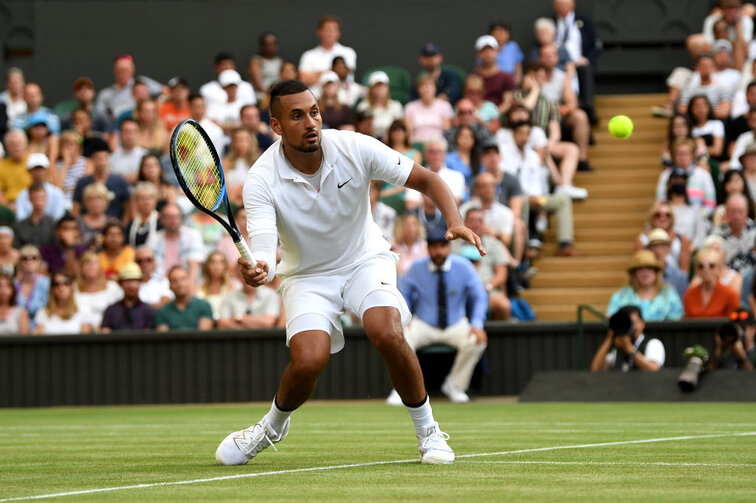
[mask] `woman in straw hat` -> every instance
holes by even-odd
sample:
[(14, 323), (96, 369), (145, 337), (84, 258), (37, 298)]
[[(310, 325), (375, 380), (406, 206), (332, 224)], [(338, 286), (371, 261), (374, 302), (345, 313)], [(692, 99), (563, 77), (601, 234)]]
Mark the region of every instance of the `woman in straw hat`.
[(663, 282), (662, 273), (662, 266), (656, 259), (655, 255), (650, 250), (640, 250), (634, 254), (633, 259), (627, 270), (629, 275), (629, 284), (612, 295), (607, 311), (607, 315), (612, 315), (624, 305), (636, 305), (641, 309), (643, 320), (648, 321), (677, 320), (683, 316), (683, 306), (679, 296), (674, 288)]

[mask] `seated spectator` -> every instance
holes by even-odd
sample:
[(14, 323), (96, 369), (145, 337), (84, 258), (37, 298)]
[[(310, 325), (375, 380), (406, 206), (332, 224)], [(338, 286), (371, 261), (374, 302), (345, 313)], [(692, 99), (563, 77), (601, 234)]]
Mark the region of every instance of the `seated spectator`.
[[(402, 119), (393, 121), (390, 127), (384, 142), (390, 147), (409, 158), (418, 164), (422, 164), (422, 152), (413, 146), (407, 128), (406, 124)], [(407, 202), (406, 195), (408, 190), (404, 187), (396, 187), (384, 182), (381, 192), (381, 200), (393, 208), (398, 211), (411, 210), (416, 209), (421, 202), (415, 199)]]
[(687, 184), (687, 195), (691, 204), (700, 207), (706, 212), (707, 216), (712, 214), (716, 206), (716, 193), (714, 184), (710, 173), (694, 164), (694, 158), (695, 144), (692, 140), (678, 139), (671, 146), (672, 161), (673, 166), (665, 168), (660, 175), (657, 183), (656, 196), (657, 202), (666, 200), (667, 184), (674, 169), (685, 171), (688, 177)]
[(190, 114), (188, 100), (190, 93), (190, 88), (186, 79), (179, 77), (173, 77), (167, 82), (170, 89), (169, 99), (164, 101), (160, 106), (158, 110), (158, 115), (166, 131), (171, 132), (180, 121), (189, 118)]
[(17, 116), (10, 125), (14, 128), (24, 130), (28, 129), (32, 117), (39, 118), (43, 118), (47, 125), (49, 131), (53, 134), (58, 135), (61, 131), (59, 118), (50, 108), (43, 106), (44, 98), (41, 88), (38, 84), (29, 82), (24, 86), (24, 100), (26, 103), (26, 112)]
[(77, 109), (83, 109), (89, 111), (93, 130), (102, 134), (110, 134), (112, 131), (112, 124), (108, 118), (94, 110), (94, 102), (96, 94), (95, 89), (94, 82), (87, 77), (80, 77), (75, 80), (73, 84), (73, 98), (59, 103), (55, 107), (55, 111), (61, 119), (61, 130), (64, 131), (73, 129), (73, 112)]
[(126, 225), (125, 230), (126, 241), (128, 245), (134, 248), (145, 244), (149, 236), (162, 228), (159, 218), (159, 214), (157, 210), (158, 195), (158, 191), (154, 184), (144, 181), (138, 182), (132, 193), (132, 207), (134, 211), (134, 218)]
[(81, 311), (87, 311), (87, 318), (94, 328), (99, 328), (105, 308), (123, 298), (123, 292), (115, 281), (108, 280), (101, 265), (100, 259), (95, 252), (86, 251), (79, 260), (79, 272), (76, 283), (75, 290), (76, 303)]
[(445, 130), (450, 127), (453, 114), (452, 108), (448, 101), (436, 97), (436, 86), (434, 77), (427, 74), (421, 74), (417, 80), (417, 86), (419, 99), (409, 102), (405, 107), (405, 120), (410, 130), (411, 135), (415, 141), (423, 142), (431, 138), (441, 136)]
[[(480, 207), (472, 205), (468, 207), (463, 216), (465, 225), (479, 235), (487, 254), (482, 257), (477, 257), (476, 270), (488, 294), (488, 306), (493, 320), (502, 321), (509, 319), (511, 314), (511, 304), (507, 294), (507, 288), (508, 266), (510, 265), (509, 256), (501, 242), (493, 236), (484, 232), (484, 221), (483, 212)], [(465, 243), (461, 240), (455, 240), (452, 244), (452, 253), (463, 256)]]
[(732, 194), (725, 203), (726, 211), (725, 222), (713, 230), (712, 234), (722, 239), (725, 256), (726, 265), (744, 275), (756, 262), (756, 255), (754, 251), (754, 244), (756, 240), (756, 224), (748, 216), (748, 202), (742, 194)]
[(645, 323), (640, 308), (635, 305), (624, 305), (610, 319), (610, 327), (604, 340), (592, 359), (591, 371), (607, 371), (611, 370), (624, 372), (633, 370), (650, 371), (658, 371), (664, 366), (666, 354), (663, 343), (658, 339), (651, 339), (644, 336)]
[(735, 57), (735, 67), (740, 68), (748, 53), (748, 46), (753, 34), (753, 21), (752, 16), (744, 15), (741, 0), (719, 0), (716, 7), (704, 21), (702, 33), (691, 34), (686, 41), (686, 46), (691, 57), (695, 59), (702, 54), (711, 52), (716, 36), (715, 27), (720, 21), (724, 21), (725, 25), (723, 30), (727, 39), (733, 46)]
[(403, 108), (400, 102), (391, 99), (389, 87), (389, 77), (384, 71), (377, 71), (370, 74), (368, 81), (368, 89), (366, 97), (356, 106), (356, 113), (370, 113), (372, 117), (373, 129), (374, 136), (380, 139), (385, 137), (391, 124), (396, 120), (403, 118)]
[(173, 294), (170, 289), (168, 279), (156, 272), (156, 263), (152, 249), (145, 245), (142, 245), (135, 249), (135, 261), (140, 268), (142, 274), (142, 278), (139, 290), (139, 299), (156, 309), (167, 303), (173, 299)]
[(457, 102), (456, 116), (452, 122), (452, 126), (444, 132), (444, 138), (448, 144), (448, 148), (452, 149), (456, 148), (455, 139), (459, 128), (463, 126), (468, 126), (472, 128), (475, 133), (478, 146), (486, 145), (492, 138), (492, 133), (488, 131), (481, 118), (476, 115), (476, 109), (472, 101), (466, 98), (462, 98)]
[[(738, 272), (728, 267), (725, 262), (724, 247), (722, 239), (718, 236), (714, 235), (710, 235), (704, 241), (701, 250), (708, 249), (714, 250), (719, 255), (719, 264), (718, 268), (719, 274), (718, 279), (720, 283), (731, 288), (735, 291), (739, 298), (741, 298), (743, 283), (743, 276)], [(690, 283), (691, 286), (695, 286), (701, 283), (701, 278), (697, 271)]]
[(497, 57), (499, 53), (499, 45), (496, 39), (490, 35), (483, 35), (476, 40), (475, 47), (479, 64), (476, 68), (475, 72), (483, 78), (484, 82), (485, 93), (483, 99), (490, 101), (498, 107), (500, 114), (506, 114), (512, 103), (512, 93), (516, 89), (517, 85), (513, 74), (503, 72), (497, 64)]
[(339, 77), (339, 98), (340, 102), (348, 104), (352, 109), (367, 93), (367, 88), (361, 84), (353, 80), (351, 72), (343, 56), (335, 56), (332, 61), (331, 70)]
[(12, 229), (7, 226), (0, 226), (0, 271), (12, 275), (15, 273), (15, 268), (18, 263), (19, 257), (19, 251), (13, 248), (14, 234)]
[(240, 119), (241, 127), (246, 128), (253, 136), (257, 141), (259, 153), (262, 153), (273, 144), (272, 133), (267, 123), (261, 121), (260, 109), (256, 105), (250, 104), (246, 104), (240, 110)]
[[(442, 67), (443, 59), (443, 55), (435, 43), (427, 43), (422, 46), (419, 62), (423, 69), (423, 73), (432, 77), (435, 87), (436, 97), (449, 102), (453, 107), (461, 96), (461, 83), (457, 74), (453, 71)], [(411, 100), (419, 99), (418, 86), (413, 86), (411, 93)]]
[(221, 83), (221, 76), (224, 72), (229, 70), (234, 72), (238, 77), (236, 94), (236, 98), (243, 104), (249, 103), (256, 104), (255, 91), (252, 85), (248, 82), (242, 80), (240, 75), (236, 71), (236, 66), (233, 54), (224, 50), (216, 54), (215, 58), (214, 68), (216, 79), (201, 86), (198, 93), (205, 99), (208, 106), (217, 103), (226, 103), (228, 96), (224, 88), (228, 85), (226, 80)]
[(204, 300), (208, 302), (212, 308), (213, 318), (216, 322), (220, 317), (221, 305), (224, 299), (232, 290), (236, 290), (233, 285), (229, 273), (229, 263), (225, 256), (220, 251), (216, 251), (209, 254), (206, 260), (202, 265), (202, 282), (196, 292), (196, 297)]
[(7, 156), (0, 160), (0, 205), (4, 205), (15, 210), (15, 201), (18, 194), (24, 189), (29, 187), (32, 182), (31, 176), (28, 172), (26, 165), (28, 155), (26, 151), (27, 143), (27, 138), (23, 130), (13, 129), (7, 132), (4, 139), (5, 149)]
[(175, 265), (168, 271), (168, 278), (170, 282), (170, 288), (174, 295), (174, 300), (166, 304), (157, 310), (157, 330), (163, 332), (171, 330), (210, 330), (213, 326), (213, 315), (211, 305), (206, 301), (191, 295), (192, 287), (191, 278), (186, 268), (181, 265)]
[(31, 244), (38, 248), (53, 241), (54, 237), (55, 219), (46, 213), (47, 205), (47, 194), (45, 186), (40, 183), (35, 183), (30, 188), (28, 193), (31, 209), (31, 213), (25, 218), (21, 220), (17, 220), (14, 225), (14, 248), (19, 249), (23, 246)]
[(35, 327), (35, 317), (38, 311), (46, 306), (48, 301), (50, 289), (50, 278), (41, 272), (42, 268), (41, 258), (39, 250), (34, 245), (25, 245), (20, 250), (20, 258), (19, 265), (16, 276), (16, 304), (23, 307), (28, 314), (30, 331), (34, 331)]
[(114, 221), (105, 213), (107, 209), (109, 192), (107, 188), (102, 183), (96, 183), (88, 185), (84, 191), (83, 200), (85, 213), (78, 218), (82, 241), (92, 247), (97, 248), (101, 245), (102, 238), (102, 234), (109, 221)]
[(688, 110), (693, 126), (691, 133), (693, 138), (702, 138), (707, 146), (707, 152), (710, 158), (715, 159), (720, 159), (724, 151), (725, 131), (723, 122), (713, 118), (711, 105), (705, 95), (697, 95), (690, 99)]
[(149, 87), (146, 82), (144, 82), (138, 79), (134, 82), (131, 93), (132, 93), (131, 105), (117, 116), (114, 123), (114, 128), (118, 131), (123, 120), (130, 119), (134, 119), (135, 114), (136, 104), (144, 100), (155, 99), (155, 95), (151, 92)]
[[(412, 350), (416, 350), (431, 344), (444, 344), (454, 347), (457, 351), (454, 363), (441, 388), (442, 392), (454, 403), (464, 403), (470, 400), (465, 392), (469, 385), (473, 371), (487, 344), (487, 337), (483, 327), (488, 306), (487, 295), (475, 269), (467, 259), (450, 254), (451, 246), (442, 233), (429, 234), (427, 238), (429, 257), (415, 261), (399, 284), (399, 288), (413, 314), (412, 320), (403, 333)], [(388, 399), (389, 404), (401, 405), (401, 401), (394, 389)]]
[(749, 194), (756, 194), (756, 142), (748, 145), (744, 152), (740, 157), (740, 162), (742, 166), (742, 172), (749, 190)]
[(239, 89), (243, 82), (239, 74), (234, 70), (229, 69), (222, 72), (218, 77), (218, 81), (222, 86), (225, 95), (225, 99), (221, 101), (214, 101), (208, 102), (207, 111), (207, 116), (219, 126), (220, 126), (226, 136), (230, 136), (233, 130), (241, 126), (240, 119), (240, 112), (242, 107), (248, 104), (256, 103), (243, 98), (239, 94)]
[(224, 152), (227, 142), (223, 129), (207, 116), (206, 111), (206, 102), (204, 97), (198, 94), (193, 94), (189, 96), (190, 114), (190, 118), (201, 125), (208, 135), (217, 152)]
[(512, 237), (514, 230), (514, 213), (510, 208), (496, 200), (496, 195), (497, 188), (494, 176), (487, 172), (482, 172), (475, 177), (473, 188), (474, 197), (460, 208), (460, 214), (465, 214), (471, 207), (479, 207), (483, 213), (483, 224), (480, 228), (482, 233), (497, 238), (503, 245), (507, 251), (512, 244)]
[(13, 275), (4, 272), (0, 272), (0, 335), (24, 335), (29, 334), (29, 316), (25, 308), (17, 304), (16, 299), (17, 295), (13, 277)]
[[(740, 134), (747, 132), (751, 129), (748, 124), (748, 113), (751, 108), (756, 106), (756, 83), (752, 72), (746, 81), (745, 87), (737, 91), (733, 97), (733, 103), (729, 121), (725, 123), (726, 139), (726, 144), (729, 145), (735, 142)], [(756, 70), (756, 65), (752, 63), (751, 68)]]
[(6, 77), (6, 90), (0, 94), (0, 101), (6, 104), (7, 123), (12, 123), (16, 117), (25, 113), (27, 108), (24, 98), (25, 79), (23, 71), (17, 67), (12, 67), (7, 70)]
[(457, 131), (454, 143), (456, 148), (446, 154), (445, 163), (448, 168), (454, 171), (461, 173), (464, 177), (466, 187), (471, 187), (473, 178), (480, 171), (479, 154), (480, 149), (476, 143), (474, 131), (468, 126), (460, 126)]
[(222, 163), (224, 172), (229, 200), (234, 204), (239, 205), (243, 205), (242, 194), (243, 185), (248, 171), (260, 155), (259, 147), (256, 138), (250, 131), (245, 128), (240, 127), (231, 132), (231, 141), (228, 153), (224, 158)]
[(709, 360), (708, 370), (725, 369), (736, 370), (734, 369), (753, 370), (756, 363), (756, 354), (754, 340), (754, 316), (748, 311), (741, 308), (729, 314), (731, 322), (721, 325), (714, 336), (715, 347)]
[(686, 114), (675, 113), (671, 118), (668, 127), (667, 139), (662, 146), (662, 164), (666, 167), (674, 165), (671, 158), (671, 147), (677, 139), (687, 139), (695, 141), (695, 149), (694, 153), (696, 165), (710, 171), (708, 160), (708, 153), (705, 141), (702, 137), (692, 138), (693, 123), (691, 117)]
[(650, 321), (677, 320), (683, 316), (683, 306), (678, 294), (671, 286), (664, 283), (661, 272), (662, 266), (656, 259), (655, 255), (650, 250), (642, 250), (636, 252), (630, 265), (627, 270), (629, 275), (629, 285), (619, 290), (612, 295), (607, 310), (607, 314), (611, 315), (618, 311), (622, 306), (630, 304), (639, 306), (643, 320)]
[(134, 77), (136, 72), (133, 58), (127, 54), (120, 54), (115, 57), (113, 71), (115, 82), (114, 84), (101, 90), (98, 94), (95, 103), (95, 112), (107, 116), (111, 122), (115, 122), (122, 113), (134, 108), (136, 103), (133, 94), (134, 86), (138, 82), (144, 86), (147, 97), (159, 95), (162, 91), (162, 84), (144, 76), (139, 76), (137, 81)]
[(76, 275), (78, 258), (87, 250), (87, 245), (82, 241), (80, 229), (77, 219), (67, 212), (56, 224), (54, 241), (45, 245), (40, 248), (40, 254), (47, 269), (50, 273), (63, 270), (71, 276)]
[(350, 80), (354, 80), (353, 75), (356, 68), (356, 52), (351, 48), (340, 44), (341, 30), (340, 20), (336, 16), (328, 15), (321, 18), (318, 24), (316, 33), (320, 42), (318, 46), (304, 52), (300, 58), (298, 68), (300, 80), (309, 86), (314, 86), (318, 81), (321, 74), (331, 68), (332, 60), (338, 56), (343, 57), (346, 64), (352, 74)]
[(513, 75), (516, 83), (518, 83), (522, 77), (522, 63), (524, 56), (517, 42), (511, 39), (511, 28), (505, 21), (494, 21), (489, 26), (489, 34), (495, 38), (499, 47), (499, 51), (496, 60), (497, 66), (505, 73)]
[(265, 99), (267, 91), (279, 80), (279, 76), (283, 60), (278, 54), (278, 43), (277, 36), (271, 32), (265, 32), (258, 37), (258, 53), (251, 57), (248, 64), (248, 73), (250, 81), (254, 88), (257, 102), (261, 102)]
[(122, 176), (128, 183), (133, 185), (137, 181), (140, 163), (148, 151), (138, 144), (139, 140), (139, 124), (133, 119), (129, 118), (122, 121), (120, 125), (119, 145), (110, 157), (110, 164), (111, 170), (114, 174)]
[(715, 68), (711, 55), (705, 54), (698, 57), (695, 69), (700, 77), (700, 81), (691, 83), (682, 90), (680, 96), (680, 100), (677, 107), (677, 111), (681, 113), (687, 113), (692, 97), (699, 95), (705, 95), (708, 99), (713, 110), (713, 118), (721, 120), (727, 120), (730, 114), (732, 97), (730, 89), (714, 80), (713, 75)]
[(30, 116), (26, 130), (28, 141), (27, 151), (31, 154), (38, 153), (45, 155), (49, 159), (57, 159), (59, 155), (59, 140), (57, 136), (52, 134), (48, 128), (46, 118), (38, 112)]
[[(428, 169), (437, 174), (442, 178), (451, 191), (458, 205), (464, 200), (466, 200), (468, 195), (464, 175), (458, 171), (451, 170), (445, 165), (445, 161), (448, 147), (443, 137), (429, 139), (425, 144), (425, 158)], [(420, 197), (420, 193), (416, 191), (407, 191), (406, 200), (419, 203)]]
[(120, 176), (110, 172), (110, 157), (109, 148), (104, 141), (98, 141), (92, 148), (90, 158), (93, 168), (92, 174), (79, 179), (74, 190), (72, 214), (78, 217), (82, 212), (83, 197), (86, 187), (95, 183), (103, 184), (107, 189), (107, 198), (109, 202), (106, 212), (107, 216), (122, 220), (128, 213), (128, 207), (130, 196), (130, 189), (127, 182)]
[(645, 230), (637, 236), (634, 247), (635, 251), (641, 250), (647, 247), (649, 243), (649, 234), (654, 228), (659, 228), (665, 231), (670, 239), (670, 252), (667, 259), (677, 264), (682, 271), (688, 271), (690, 268), (690, 263), (691, 247), (689, 238), (685, 235), (676, 232), (675, 227), (675, 215), (669, 203), (665, 201), (658, 201), (653, 204), (649, 214), (648, 222)]
[(50, 176), (50, 180), (54, 185), (63, 190), (65, 201), (64, 210), (69, 211), (73, 208), (73, 196), (76, 185), (81, 178), (84, 177), (88, 169), (87, 158), (82, 155), (79, 141), (79, 137), (75, 132), (69, 131), (64, 131), (61, 135), (60, 140), (61, 158), (55, 163), (55, 167)]
[(421, 225), (425, 232), (425, 235), (443, 233), (447, 231), (447, 224), (442, 214), (430, 198), (423, 194), (421, 209), (418, 214)]
[(671, 178), (668, 182), (667, 197), (667, 201), (673, 213), (673, 219), (674, 223), (673, 230), (675, 234), (686, 237), (690, 243), (690, 246), (694, 249), (700, 248), (704, 239), (708, 233), (710, 225), (705, 212), (700, 207), (692, 205), (687, 195), (687, 175), (679, 177), (679, 181), (675, 178)]
[[(27, 159), (27, 169), (30, 174), (32, 181), (32, 185), (37, 184), (42, 187), (46, 194), (46, 205), (44, 210), (46, 214), (57, 220), (65, 213), (65, 197), (61, 189), (57, 187), (48, 181), (49, 159), (43, 154), (35, 153), (29, 155)], [(16, 203), (16, 221), (25, 220), (32, 212), (32, 206), (30, 202), (30, 189), (24, 189), (17, 194)]]
[[(570, 198), (559, 194), (550, 195), (539, 156), (533, 149), (527, 146), (530, 136), (530, 123), (524, 122), (512, 125), (515, 148), (505, 153), (503, 157), (504, 166), (510, 169), (510, 174), (517, 176), (524, 194), (528, 197), (530, 210), (533, 214), (540, 215), (545, 219), (548, 213), (555, 213), (559, 246), (556, 254), (560, 256), (577, 256), (581, 254), (574, 247), (574, 233), (572, 209), (572, 202)], [(537, 229), (540, 233), (546, 229)], [(535, 222), (536, 218), (530, 220)]]
[(249, 328), (271, 328), (276, 326), (281, 310), (281, 301), (279, 295), (271, 289), (263, 287), (257, 288), (251, 287), (242, 281), (242, 288), (230, 291), (224, 296), (220, 305), (219, 318), (217, 322), (219, 328), (234, 328), (238, 329)]
[[(752, 220), (756, 219), (756, 210), (754, 206), (754, 201), (747, 181), (743, 172), (739, 170), (729, 170), (724, 175), (722, 182), (722, 194), (719, 199), (724, 202), (733, 194), (742, 194), (746, 198), (748, 206), (748, 217)], [(726, 210), (724, 203), (717, 206), (712, 216), (712, 227), (717, 229), (724, 221)]]
[(107, 279), (115, 281), (118, 279), (118, 275), (123, 266), (134, 262), (134, 249), (125, 242), (123, 229), (118, 222), (111, 222), (106, 225), (102, 231), (102, 241), (101, 250), (98, 255), (103, 270)]
[(161, 213), (160, 219), (163, 229), (151, 234), (146, 244), (152, 249), (157, 260), (157, 270), (159, 274), (163, 275), (177, 265), (181, 265), (189, 273), (189, 284), (193, 289), (198, 283), (200, 265), (205, 259), (205, 254), (202, 247), (202, 237), (198, 231), (182, 225), (182, 216), (179, 207), (174, 204), (166, 204)]
[(394, 239), (394, 229), (397, 213), (394, 209), (379, 200), (383, 183), (379, 180), (371, 180), (369, 193), (371, 209), (371, 214), (374, 221), (381, 231), (383, 238), (389, 243), (393, 243)]
[(89, 157), (95, 147), (101, 142), (105, 142), (109, 145), (107, 136), (92, 129), (92, 120), (88, 110), (77, 109), (72, 113), (73, 130), (77, 135), (77, 139), (81, 144), (81, 149), (84, 156)]
[(648, 240), (647, 249), (653, 252), (658, 262), (663, 265), (663, 272), (662, 277), (665, 282), (674, 287), (680, 298), (683, 298), (688, 287), (688, 274), (680, 269), (675, 260), (670, 256), (671, 244), (671, 240), (667, 232), (660, 228), (654, 228), (647, 234)]
[(201, 238), (202, 255), (207, 256), (214, 251), (216, 251), (219, 244), (227, 233), (221, 226), (216, 225), (217, 222), (211, 216), (204, 212), (198, 210), (192, 206), (191, 211), (187, 216), (185, 222), (186, 227), (197, 232)]
[(157, 155), (149, 153), (142, 158), (139, 167), (138, 182), (147, 182), (153, 184), (157, 191), (157, 203), (156, 207), (157, 211), (161, 211), (168, 204), (175, 204), (177, 197), (177, 190), (176, 186), (167, 181), (163, 173), (162, 166)]
[(151, 99), (137, 101), (137, 103), (133, 117), (139, 126), (138, 145), (146, 150), (161, 155), (167, 154), (170, 137), (169, 131), (165, 127), (158, 114), (157, 102)]
[(101, 327), (102, 332), (107, 332), (123, 330), (153, 330), (156, 326), (156, 312), (154, 308), (140, 300), (139, 291), (142, 284), (142, 274), (138, 265), (132, 262), (124, 264), (120, 269), (118, 276), (119, 285), (123, 292), (123, 299), (107, 307), (103, 315)]
[[(497, 106), (490, 101), (484, 99), (485, 91), (484, 79), (479, 74), (470, 74), (465, 78), (463, 92), (463, 98), (472, 104), (473, 110), (470, 118), (474, 119), (476, 124), (482, 124), (489, 134), (494, 134), (501, 126), (500, 114)], [(476, 138), (480, 137), (476, 131)], [(457, 114), (461, 113), (458, 109)]]
[(35, 326), (34, 333), (39, 334), (69, 334), (74, 335), (90, 333), (93, 329), (93, 325), (89, 318), (87, 312), (79, 309), (74, 295), (72, 278), (62, 271), (57, 271), (52, 274), (49, 300), (46, 307), (38, 310), (34, 318)]
[[(528, 59), (528, 63), (538, 63), (540, 56), (540, 48), (546, 45), (557, 44), (556, 36), (557, 26), (554, 20), (546, 17), (542, 17), (535, 20), (534, 27), (535, 45), (529, 50)], [(567, 64), (574, 65), (571, 57), (564, 44), (557, 46), (559, 62), (557, 66), (561, 71), (567, 71)], [(572, 86), (576, 88), (576, 92), (579, 92), (579, 86)]]
[(710, 248), (703, 248), (697, 255), (695, 261), (696, 272), (700, 278), (700, 283), (690, 287), (685, 294), (684, 300), (685, 318), (724, 317), (740, 307), (740, 300), (737, 292), (719, 281), (721, 258), (720, 253)]
[(354, 119), (354, 114), (351, 107), (347, 104), (340, 101), (339, 84), (339, 77), (335, 72), (327, 71), (322, 74), (320, 80), (320, 90), (318, 102), (320, 110), (324, 128), (343, 129), (348, 129), (353, 127)]
[(399, 256), (399, 260), (397, 266), (398, 274), (400, 277), (406, 274), (409, 269), (416, 260), (424, 258), (428, 256), (427, 245), (424, 231), (416, 214), (412, 212), (406, 212), (402, 214), (400, 221), (399, 239), (395, 241), (392, 248)]
[[(240, 258), (239, 252), (232, 238), (228, 233), (225, 233), (217, 245), (217, 250), (225, 256), (230, 267), (230, 271), (236, 279), (243, 282), (237, 266), (238, 259)], [(246, 221), (247, 217), (245, 208), (242, 206), (236, 209), (234, 216), (238, 225), (242, 240), (249, 243)]]

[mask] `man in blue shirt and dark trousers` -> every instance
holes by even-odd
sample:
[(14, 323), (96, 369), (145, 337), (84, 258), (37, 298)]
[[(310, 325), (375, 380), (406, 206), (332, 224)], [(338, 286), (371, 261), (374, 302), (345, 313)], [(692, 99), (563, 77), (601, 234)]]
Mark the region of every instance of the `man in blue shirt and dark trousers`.
[[(464, 403), (470, 400), (466, 393), (475, 367), (486, 347), (487, 337), (483, 327), (488, 307), (487, 293), (472, 263), (467, 259), (450, 254), (451, 247), (441, 230), (432, 230), (427, 237), (429, 257), (415, 261), (405, 276), (400, 280), (399, 287), (414, 317), (403, 333), (407, 342), (415, 350), (433, 344), (444, 344), (455, 348), (457, 353), (454, 363), (441, 388), (442, 392), (454, 403)], [(388, 398), (388, 404), (402, 405), (398, 395), (394, 390)]]

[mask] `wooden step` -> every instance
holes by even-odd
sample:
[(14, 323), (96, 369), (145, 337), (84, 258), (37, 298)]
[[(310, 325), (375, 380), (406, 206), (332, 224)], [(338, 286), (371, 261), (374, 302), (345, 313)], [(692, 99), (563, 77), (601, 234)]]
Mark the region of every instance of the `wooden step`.
[[(579, 214), (599, 212), (623, 212), (627, 211), (634, 212), (644, 212), (648, 213), (650, 206), (647, 198), (602, 198), (592, 197), (589, 193), (589, 197), (585, 200), (577, 202), (573, 206), (573, 211), (575, 215)], [(580, 186), (589, 186), (581, 183)]]
[(604, 95), (596, 96), (594, 103), (598, 110), (617, 105), (624, 105), (631, 104), (635, 105), (642, 104), (649, 104), (653, 105), (666, 99), (666, 94), (660, 93), (654, 94), (626, 94)]
[(541, 271), (546, 272), (553, 272), (576, 271), (580, 272), (593, 271), (625, 271), (631, 260), (630, 253), (626, 256), (614, 256), (610, 255), (602, 256), (568, 257), (547, 257), (534, 261), (533, 265)]
[(630, 137), (622, 139), (616, 138), (611, 135), (608, 130), (601, 129), (594, 131), (594, 137), (597, 145), (606, 142), (618, 142), (634, 144), (641, 143), (657, 143), (660, 145), (663, 140), (663, 133), (656, 130), (652, 130), (634, 129)]
[(649, 206), (653, 202), (654, 190), (649, 190), (650, 185), (647, 183), (620, 183), (621, 181), (617, 179), (616, 183), (609, 183), (594, 187), (591, 189), (590, 197), (644, 197), (649, 198)]
[(533, 288), (523, 291), (520, 295), (530, 303), (539, 305), (558, 304), (585, 303), (589, 304), (602, 303), (608, 303), (609, 299), (616, 289), (612, 287), (571, 287), (567, 288)]
[[(582, 253), (588, 256), (593, 256), (612, 255), (625, 256), (633, 252), (633, 244), (626, 241), (610, 241), (600, 240), (598, 241), (583, 241), (575, 244), (576, 248)], [(548, 242), (543, 246), (542, 253), (546, 256), (554, 256), (558, 247), (557, 242)]]
[(614, 212), (602, 212), (585, 214), (581, 213), (572, 215), (575, 227), (584, 225), (596, 227), (598, 226), (607, 227), (642, 227), (648, 216), (648, 213), (644, 211), (637, 211), (633, 212), (626, 212), (622, 213)]
[(595, 171), (587, 172), (580, 172), (576, 173), (575, 182), (580, 181), (576, 185), (584, 186), (589, 183), (596, 184), (613, 183), (620, 182), (647, 183), (649, 186), (656, 187), (658, 177), (660, 170), (655, 167), (649, 169), (634, 169), (626, 167), (615, 167), (607, 169), (603, 164), (610, 164), (612, 161), (604, 161), (604, 163), (594, 162), (591, 160)]
[[(644, 228), (644, 225), (637, 228), (626, 227), (598, 228), (591, 228), (575, 227), (575, 239), (578, 244), (585, 241), (592, 241), (608, 239), (616, 240), (625, 239), (632, 243)], [(553, 242), (556, 238), (556, 229), (552, 226), (544, 235), (547, 242)]]
[[(649, 141), (649, 145), (640, 145), (615, 139), (610, 142), (598, 143), (589, 147), (588, 155), (590, 160), (591, 155), (599, 155), (605, 152), (607, 156), (613, 156), (618, 158), (629, 157), (633, 158), (641, 156), (655, 156), (659, 160), (661, 153), (661, 147), (664, 140), (663, 135), (659, 135), (658, 141)], [(652, 143), (655, 147), (651, 150), (649, 150)]]
[(619, 288), (623, 286), (627, 280), (627, 275), (625, 271), (613, 271), (601, 272), (597, 271), (577, 272), (568, 271), (550, 272), (543, 272), (539, 270), (531, 280), (531, 287), (536, 288), (547, 286), (556, 288), (573, 287), (610, 287)]

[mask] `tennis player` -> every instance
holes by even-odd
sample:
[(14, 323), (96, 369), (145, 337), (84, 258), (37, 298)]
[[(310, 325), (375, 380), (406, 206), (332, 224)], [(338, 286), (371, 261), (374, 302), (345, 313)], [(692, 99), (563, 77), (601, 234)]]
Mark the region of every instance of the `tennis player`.
[[(275, 84), (270, 95), (271, 129), (282, 138), (264, 153), (248, 171), (243, 191), (249, 237), (255, 264), (240, 258), (239, 267), (246, 283), (257, 288), (279, 275), (282, 279), (280, 288), (287, 316), (287, 345), (290, 349), (290, 361), (284, 371), (270, 410), (257, 424), (228, 435), (217, 448), (216, 459), (220, 465), (243, 465), (265, 448), (282, 440), (288, 434), (291, 413), (309, 399), (330, 356), (345, 346), (340, 316), (346, 310), (357, 314), (362, 321), (366, 335), (384, 360), (391, 380), (413, 420), (417, 434), (421, 463), (451, 464), (455, 456), (433, 415), (418, 360), (404, 339), (402, 329), (411, 315), (397, 287), (396, 258), (371, 217), (368, 189), (373, 178), (399, 186), (410, 187), (428, 195), (440, 209), (448, 224), (447, 239), (461, 238), (476, 246), (484, 254), (480, 238), (463, 224), (450, 191), (440, 177), (371, 137), (349, 131), (323, 130), (317, 100), (301, 81), (289, 80)], [(276, 248), (280, 238), (282, 261), (276, 266)]]

